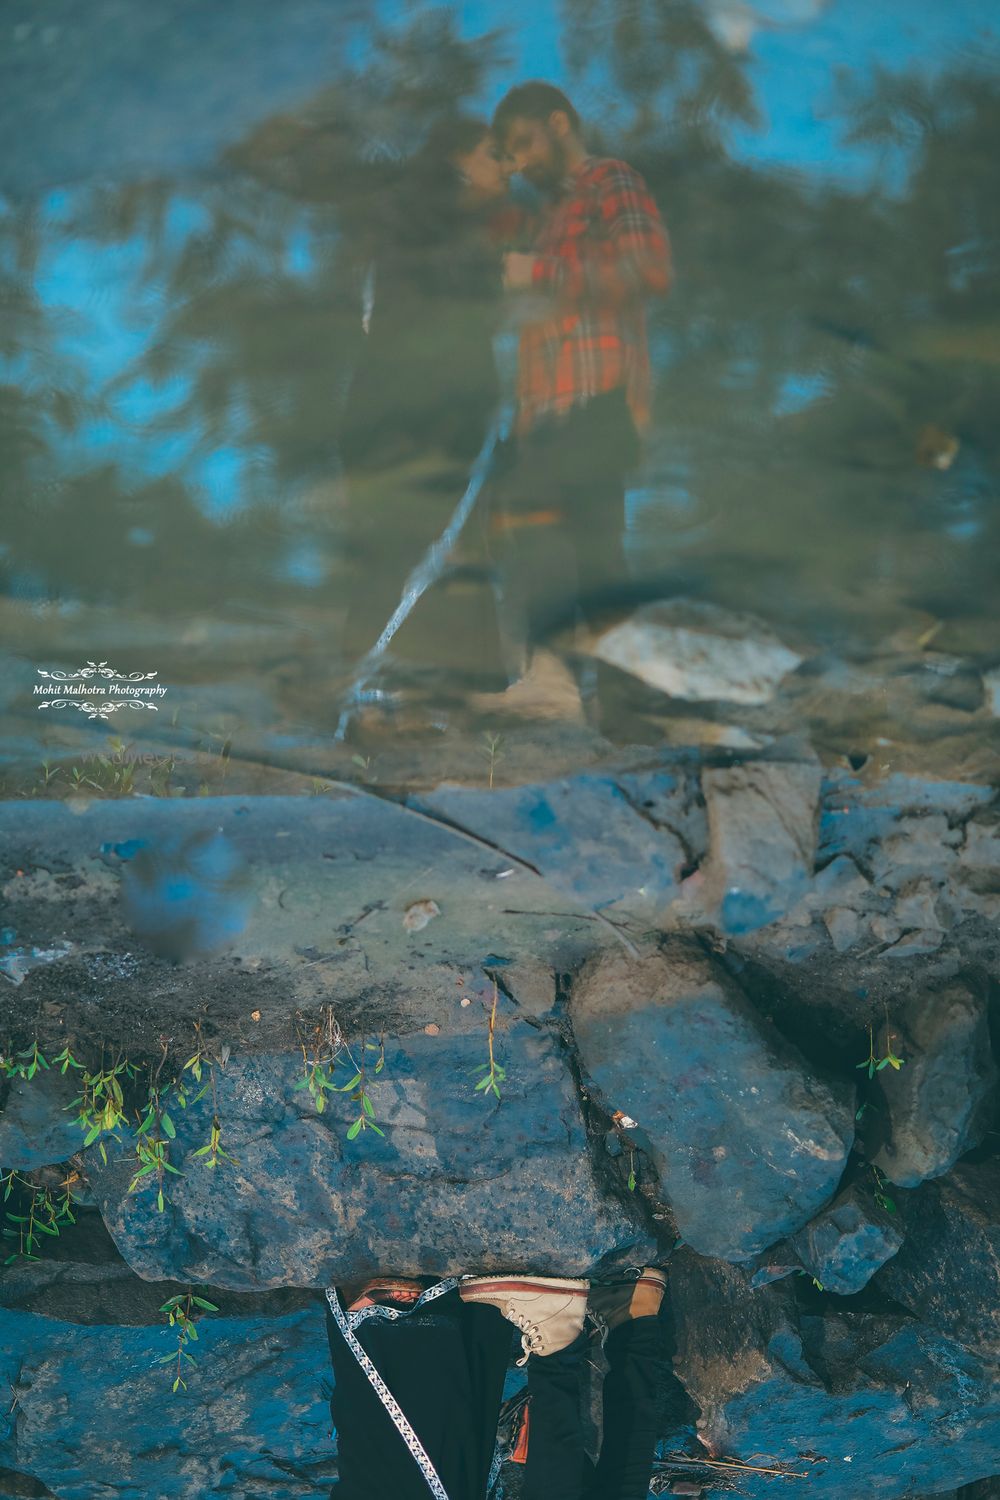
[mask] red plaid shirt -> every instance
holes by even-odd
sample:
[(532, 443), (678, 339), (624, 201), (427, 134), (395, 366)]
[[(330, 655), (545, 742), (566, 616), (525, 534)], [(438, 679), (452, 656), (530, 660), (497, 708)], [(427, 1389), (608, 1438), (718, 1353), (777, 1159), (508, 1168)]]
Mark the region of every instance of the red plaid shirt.
[(517, 430), (523, 434), (545, 413), (565, 411), (577, 403), (623, 385), (638, 429), (650, 421), (651, 377), (643, 298), (668, 291), (671, 280), (670, 241), (655, 203), (641, 176), (621, 160), (588, 156), (567, 180), (565, 191), (542, 218), (535, 242), (534, 287), (552, 294), (553, 312), (523, 326), (520, 339)]

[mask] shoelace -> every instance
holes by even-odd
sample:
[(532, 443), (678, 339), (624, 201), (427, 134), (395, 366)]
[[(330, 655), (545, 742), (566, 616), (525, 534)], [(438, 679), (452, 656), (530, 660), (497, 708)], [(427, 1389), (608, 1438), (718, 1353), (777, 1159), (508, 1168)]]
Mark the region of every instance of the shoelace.
[(609, 1333), (609, 1326), (606, 1319), (600, 1313), (593, 1310), (588, 1310), (588, 1316), (593, 1323), (598, 1335), (601, 1347), (605, 1346)]
[(507, 1313), (508, 1318), (521, 1330), (522, 1336), (521, 1341), (524, 1352), (523, 1357), (515, 1362), (518, 1367), (526, 1366), (530, 1354), (539, 1352), (542, 1346), (543, 1339), (538, 1326), (531, 1323), (527, 1315), (517, 1312), (513, 1304), (508, 1304)]

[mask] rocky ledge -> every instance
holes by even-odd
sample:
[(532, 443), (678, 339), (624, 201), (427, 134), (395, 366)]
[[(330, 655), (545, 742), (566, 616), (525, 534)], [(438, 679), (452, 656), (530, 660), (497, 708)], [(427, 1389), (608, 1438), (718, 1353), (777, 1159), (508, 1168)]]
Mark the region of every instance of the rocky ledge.
[[(391, 797), (349, 787), (322, 797), (99, 802), (79, 813), (60, 803), (0, 806), (5, 1054), (0, 1159), (11, 1183), (0, 1363), (13, 1397), (0, 1430), (0, 1493), (65, 1499), (327, 1494), (335, 1474), (321, 1288), (378, 1268), (429, 1273), (502, 1267), (593, 1274), (655, 1258), (668, 1268), (677, 1371), (692, 1406), (663, 1437), (663, 1479), (704, 1493), (837, 1500), (987, 1493), (1000, 1464), (1000, 1165), (995, 1054), (1000, 858), (995, 791), (980, 784), (824, 772), (806, 746), (787, 741), (764, 756), (632, 756), (573, 778), (483, 792), (453, 785)], [(197, 1316), (197, 1364), (175, 1396), (164, 1302), (191, 1292), (214, 1305)], [(95, 1101), (76, 1106), (82, 1081), (123, 1062), (120, 1117), (98, 1120)], [(60, 1231), (18, 1255), (30, 1210)], [(137, 1179), (145, 1148), (171, 1164)]]

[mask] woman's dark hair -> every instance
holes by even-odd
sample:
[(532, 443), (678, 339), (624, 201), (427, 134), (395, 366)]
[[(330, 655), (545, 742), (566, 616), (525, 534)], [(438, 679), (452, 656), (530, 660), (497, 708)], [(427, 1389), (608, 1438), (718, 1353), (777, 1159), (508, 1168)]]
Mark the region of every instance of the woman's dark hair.
[(438, 163), (445, 164), (453, 161), (454, 157), (472, 152), (491, 131), (490, 123), (484, 119), (468, 115), (452, 115), (437, 121), (430, 131), (418, 155), (429, 164)]
[(463, 217), (460, 174), (455, 159), (474, 150), (492, 130), (488, 121), (468, 115), (452, 115), (437, 121), (416, 153), (404, 166), (400, 204), (408, 224), (398, 226), (401, 240), (411, 243), (429, 243), (448, 240)]
[(493, 129), (501, 139), (515, 117), (538, 121), (547, 121), (553, 112), (560, 111), (566, 114), (574, 131), (579, 134), (582, 128), (578, 113), (564, 92), (554, 85), (540, 80), (533, 80), (513, 87), (501, 100), (495, 111), (493, 119)]

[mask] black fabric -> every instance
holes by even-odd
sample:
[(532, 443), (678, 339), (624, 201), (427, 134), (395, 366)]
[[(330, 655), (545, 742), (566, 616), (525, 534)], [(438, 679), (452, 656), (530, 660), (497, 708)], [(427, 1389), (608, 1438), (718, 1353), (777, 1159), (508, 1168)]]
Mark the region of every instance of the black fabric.
[(679, 1384), (669, 1367), (664, 1324), (659, 1317), (646, 1317), (625, 1322), (612, 1332), (605, 1347), (610, 1368), (603, 1389), (603, 1441), (596, 1470), (585, 1455), (581, 1403), (587, 1381), (589, 1341), (584, 1333), (561, 1353), (529, 1360), (530, 1423), (523, 1500), (647, 1500), (657, 1440), (671, 1387)]
[[(606, 594), (615, 594), (625, 576), (623, 545), (625, 491), (628, 474), (638, 463), (639, 441), (623, 389), (617, 389), (575, 406), (569, 413), (544, 419), (521, 438), (511, 439), (500, 456), (490, 498), (491, 552), (499, 574), (501, 627), (511, 676), (521, 675), (532, 646), (554, 629), (592, 611)], [(558, 513), (559, 519), (544, 521), (545, 512)]]
[(342, 650), (348, 660), (359, 660), (373, 645), (398, 604), (407, 577), (446, 526), (465, 489), (471, 467), (484, 442), (501, 397), (492, 339), (500, 315), (500, 251), (490, 243), (482, 218), (447, 209), (432, 219), (427, 204), (416, 226), (404, 215), (403, 227), (375, 259), (374, 309), (349, 392), (337, 445), (348, 482), (341, 516), (342, 546), (348, 571), (337, 587), (346, 595), (347, 611)]
[(485, 214), (462, 210), (450, 195), (424, 191), (415, 183), (402, 196), (373, 257), (375, 273), (373, 305), (368, 333), (362, 342), (341, 425), (339, 449), (347, 471), (380, 470), (402, 461), (437, 452), (469, 464), (478, 450), (499, 397), (499, 382), (491, 339), (499, 321), (502, 290), (500, 249), (490, 240)]
[[(462, 1303), (456, 1290), (393, 1322), (375, 1318), (363, 1322), (357, 1332), (358, 1340), (399, 1402), (430, 1457), (451, 1500), (484, 1500), (495, 1443), (504, 1382), (511, 1346), (511, 1326), (493, 1307)], [(331, 1493), (332, 1500), (429, 1500), (430, 1492), (421, 1471), (340, 1332), (327, 1305), (327, 1330), (335, 1381), (329, 1409), (337, 1432), (339, 1481)]]

